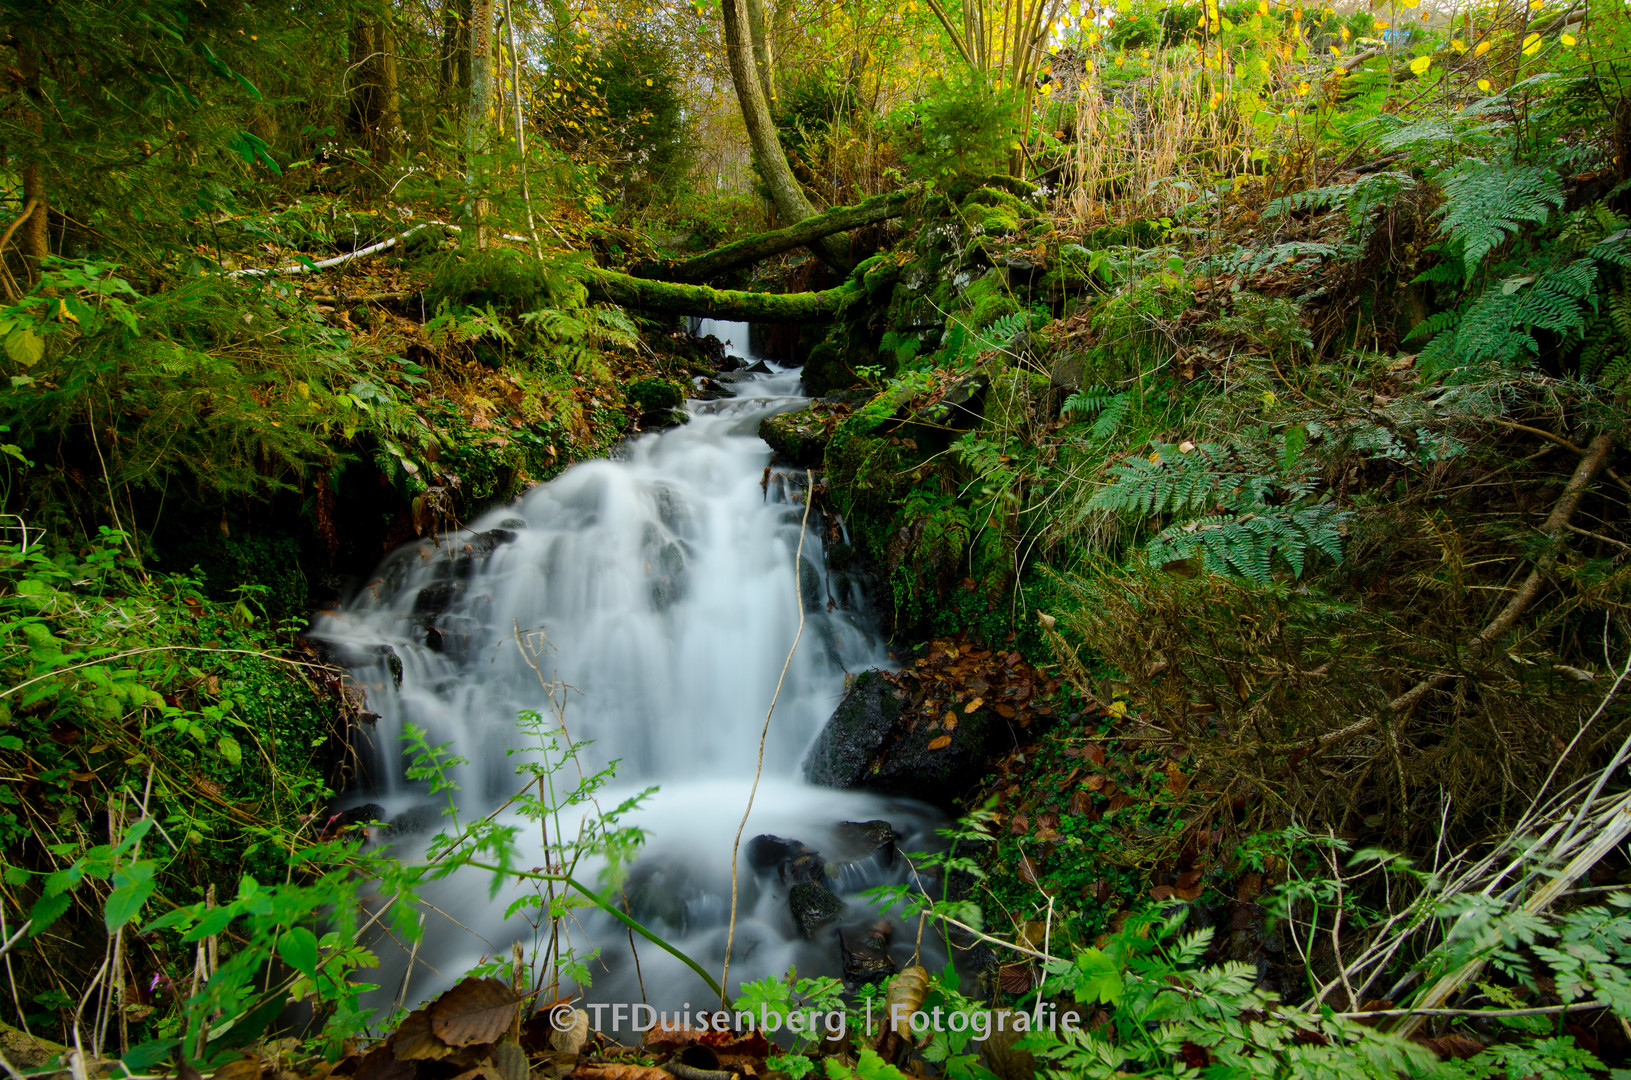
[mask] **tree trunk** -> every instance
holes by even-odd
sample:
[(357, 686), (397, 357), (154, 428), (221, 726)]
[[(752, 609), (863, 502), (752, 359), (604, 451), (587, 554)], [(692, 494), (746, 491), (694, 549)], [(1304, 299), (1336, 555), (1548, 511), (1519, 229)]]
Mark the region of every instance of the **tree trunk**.
[(768, 106), (773, 107), (777, 97), (774, 67), (774, 49), (763, 0), (746, 0), (747, 11), (754, 62), (762, 93)]
[(487, 150), (493, 103), (493, 61), (495, 0), (470, 0), (469, 53), (470, 79), (466, 105), (464, 144), (467, 193), (464, 214), (463, 246), (486, 247), (483, 220), (486, 212), (486, 201), (477, 195), (477, 155)]
[(393, 160), (402, 142), (402, 130), (395, 35), (388, 12), (376, 24), (375, 43), (378, 53), (378, 145), (375, 150), (377, 160), (388, 162)]
[(401, 129), (395, 44), (388, 17), (358, 13), (354, 17), (350, 39), (351, 100), (348, 115), (349, 125), (358, 143), (378, 161), (388, 162), (394, 157)]
[(442, 38), (440, 48), (438, 75), (438, 91), (442, 100), (463, 103), (467, 97), (470, 79), (470, 55), (469, 32), (471, 20), (471, 0), (444, 0), (442, 12)]
[(797, 247), (806, 247), (823, 237), (900, 216), (907, 208), (912, 199), (920, 195), (922, 188), (911, 188), (902, 191), (875, 196), (851, 206), (839, 207), (784, 228), (751, 236), (690, 259), (668, 269), (654, 272), (665, 280), (679, 282), (704, 281), (731, 269), (758, 261)]
[(844, 300), (852, 295), (858, 287), (852, 282), (820, 292), (777, 294), (714, 289), (704, 286), (655, 281), (590, 267), (583, 281), (592, 298), (643, 311), (763, 323), (792, 323), (821, 321), (835, 318)]
[[(724, 0), (723, 7), (728, 59), (739, 102), (756, 161), (768, 187), (778, 214), (785, 222), (794, 223), (815, 215), (817, 211), (794, 177), (771, 117), (761, 83), (755, 70), (754, 53), (746, 0)], [(823, 238), (813, 248), (825, 263), (844, 274), (851, 266), (846, 238), (834, 235)]]
[[(24, 208), (33, 207), (32, 212), (20, 227), (17, 242), (30, 280), (37, 279), (42, 261), (49, 253), (47, 188), (38, 163), (44, 149), (37, 144), (26, 147), (22, 172)], [(43, 133), (39, 76), (39, 58), (32, 34), (25, 25), (17, 27), (17, 42), (16, 49), (26, 111), (25, 126), (38, 137)]]

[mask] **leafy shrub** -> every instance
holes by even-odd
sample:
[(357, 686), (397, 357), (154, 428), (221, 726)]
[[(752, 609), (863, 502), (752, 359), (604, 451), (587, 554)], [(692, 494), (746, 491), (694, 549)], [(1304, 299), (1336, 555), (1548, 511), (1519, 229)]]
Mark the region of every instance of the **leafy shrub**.
[(959, 197), (990, 176), (1007, 172), (1009, 156), (1021, 140), (1023, 96), (1017, 88), (999, 86), (989, 74), (961, 70), (956, 75), (934, 81), (925, 96), (891, 114), (889, 124), (904, 161), (908, 175), (921, 179), (932, 179)]

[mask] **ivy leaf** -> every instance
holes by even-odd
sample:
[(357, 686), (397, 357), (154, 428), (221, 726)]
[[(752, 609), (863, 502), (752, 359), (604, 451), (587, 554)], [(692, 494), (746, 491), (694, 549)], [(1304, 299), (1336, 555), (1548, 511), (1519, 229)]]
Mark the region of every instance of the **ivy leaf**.
[(113, 874), (114, 887), (104, 908), (104, 922), (110, 933), (135, 919), (156, 887), (155, 875), (156, 865), (153, 861), (142, 861), (129, 864)]

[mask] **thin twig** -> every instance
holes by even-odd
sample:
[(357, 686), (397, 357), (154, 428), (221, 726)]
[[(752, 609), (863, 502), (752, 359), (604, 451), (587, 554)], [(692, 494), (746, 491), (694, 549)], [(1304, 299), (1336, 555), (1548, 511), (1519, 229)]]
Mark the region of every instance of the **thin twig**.
[(813, 474), (807, 469), (806, 476), (805, 502), (794, 566), (795, 599), (799, 614), (797, 631), (787, 655), (766, 714), (759, 741), (757, 762), (748, 800), (734, 837), (731, 854), (731, 907), (720, 987), (722, 1006), (726, 1003), (725, 995), (728, 984), (728, 974), (738, 910), (738, 872), (737, 859), (741, 837), (753, 806), (761, 774), (769, 725), (793, 657), (801, 638), (805, 623), (802, 583), (802, 554), (806, 536), (808, 519), (814, 496)]

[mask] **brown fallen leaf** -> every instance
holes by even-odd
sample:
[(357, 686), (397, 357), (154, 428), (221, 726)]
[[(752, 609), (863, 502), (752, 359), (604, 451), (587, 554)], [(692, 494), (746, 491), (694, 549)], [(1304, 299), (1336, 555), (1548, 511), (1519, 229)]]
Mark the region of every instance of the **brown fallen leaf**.
[(1035, 884), (1039, 881), (1036, 866), (1028, 855), (1021, 857), (1017, 866), (1017, 871), (1019, 878), (1029, 884)]
[(216, 1069), (213, 1075), (218, 1080), (259, 1080), (264, 1071), (263, 1063), (257, 1057), (241, 1057), (228, 1062)]
[(984, 703), (983, 698), (977, 696), (965, 705), (964, 712), (966, 714), (972, 713), (981, 707)]
[(1151, 889), (1149, 894), (1151, 899), (1157, 901), (1164, 901), (1172, 898), (1176, 895), (1176, 891), (1170, 886), (1162, 885)]
[(627, 1064), (594, 1064), (580, 1066), (569, 1074), (572, 1080), (673, 1080), (672, 1074), (658, 1067)]
[(428, 1008), (431, 1033), (450, 1047), (462, 1047), (495, 1042), (511, 1027), (520, 999), (507, 984), (496, 978), (466, 979), (439, 997)]
[(928, 742), (927, 747), (930, 750), (938, 750), (947, 747), (951, 744), (952, 740), (949, 735), (942, 735), (936, 737)]
[(428, 1008), (422, 1008), (407, 1015), (391, 1038), (394, 1057), (399, 1061), (437, 1060), (452, 1054), (455, 1048), (448, 1046), (432, 1033)]
[(1013, 706), (1000, 703), (994, 706), (995, 711), (1001, 716), (1006, 719), (1014, 719), (1016, 712)]

